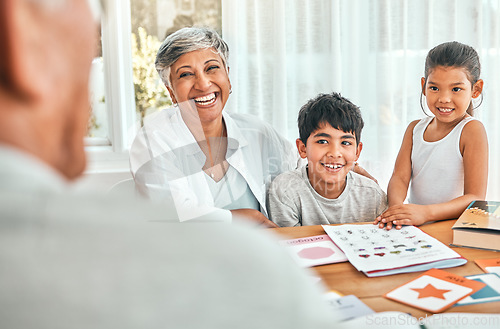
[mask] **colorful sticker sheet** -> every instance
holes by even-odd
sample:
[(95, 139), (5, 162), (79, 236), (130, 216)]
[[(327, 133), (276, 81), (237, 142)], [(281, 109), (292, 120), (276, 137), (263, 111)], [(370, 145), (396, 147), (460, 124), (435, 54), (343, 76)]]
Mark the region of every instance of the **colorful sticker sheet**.
[[(440, 267), (450, 267), (464, 264), (466, 260), (457, 253), (439, 241), (414, 226), (405, 226), (400, 230), (393, 229), (387, 230), (372, 224), (363, 224), (359, 225), (341, 225), (335, 226), (323, 225), (325, 231), (335, 243), (345, 254), (352, 265), (360, 271), (369, 272), (394, 269), (449, 260), (460, 260), (457, 264)], [(425, 270), (424, 267), (417, 270)]]

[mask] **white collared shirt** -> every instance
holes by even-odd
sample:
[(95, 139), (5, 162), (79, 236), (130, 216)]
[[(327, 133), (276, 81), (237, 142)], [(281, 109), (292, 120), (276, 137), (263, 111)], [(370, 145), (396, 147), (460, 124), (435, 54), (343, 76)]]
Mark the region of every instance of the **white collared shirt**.
[(254, 209), (259, 210), (260, 208), (259, 204), (253, 193), (251, 191), (242, 175), (231, 166), (229, 166), (224, 176), (220, 181), (216, 182), (207, 174), (205, 176), (213, 197), (215, 207), (231, 210), (234, 209)]
[[(139, 132), (131, 147), (130, 156), (131, 171), (137, 188), (140, 192), (153, 200), (159, 201), (167, 199), (173, 200), (180, 220), (203, 219), (203, 215), (214, 214), (223, 221), (231, 221), (231, 214), (229, 210), (216, 208), (203, 169), (206, 157), (182, 118), (179, 108), (173, 107), (154, 114), (147, 118), (144, 126)], [(252, 115), (222, 113), (226, 127), (228, 142), (226, 160), (244, 179), (260, 205), (261, 212), (267, 216), (265, 195), (271, 181), (280, 173), (293, 169), (297, 166), (298, 158), (297, 152), (293, 145), (277, 133), (272, 127)], [(243, 186), (234, 188), (246, 188)]]

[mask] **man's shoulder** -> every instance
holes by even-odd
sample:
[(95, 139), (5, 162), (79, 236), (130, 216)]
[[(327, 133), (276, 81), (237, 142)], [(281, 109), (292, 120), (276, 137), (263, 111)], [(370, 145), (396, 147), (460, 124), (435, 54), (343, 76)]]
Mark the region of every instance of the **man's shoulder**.
[[(163, 220), (167, 213), (154, 205), (145, 206), (122, 200), (121, 206), (113, 211), (109, 211), (117, 205), (111, 198), (98, 198), (67, 195), (36, 195), (30, 193), (29, 198), (24, 200), (24, 212), (8, 214), (9, 208), (0, 208), (0, 257), (12, 260), (2, 277), (4, 284), (0, 290), (15, 306), (27, 297), (38, 309), (49, 310), (61, 306), (64, 314), (70, 311), (69, 305), (80, 305), (88, 314), (99, 314), (99, 310), (106, 309), (116, 315), (125, 307), (151, 313), (150, 322), (156, 324), (167, 319), (173, 323), (186, 323), (181, 313), (167, 311), (174, 310), (176, 301), (187, 294), (181, 287), (199, 283), (199, 278), (185, 273), (203, 273), (203, 281), (221, 293), (222, 299), (203, 296), (190, 306), (196, 311), (203, 311), (207, 304), (224, 300), (230, 300), (240, 281), (226, 280), (227, 277), (251, 279), (249, 273), (259, 272), (258, 279), (272, 278), (268, 281), (283, 279), (290, 285), (297, 286), (300, 294), (296, 300), (287, 301), (281, 293), (273, 300), (268, 301), (269, 305), (275, 304), (288, 303), (290, 310), (296, 304), (311, 304), (321, 307), (319, 291), (309, 291), (313, 286), (308, 283), (307, 278), (286, 255), (286, 251), (278, 247), (277, 238), (268, 232), (234, 223), (182, 223)], [(248, 300), (242, 309), (259, 301), (272, 285), (261, 285), (248, 291)], [(233, 322), (243, 319), (243, 312), (235, 306), (231, 313)], [(219, 265), (228, 261), (228, 256), (233, 265), (227, 274)], [(129, 314), (116, 323), (120, 323), (139, 319)], [(325, 309), (320, 311), (305, 313), (320, 317), (327, 313)], [(198, 320), (194, 319), (186, 322), (195, 324), (191, 327), (200, 327)], [(88, 288), (107, 287), (103, 292)], [(65, 291), (69, 293), (50, 294), (51, 291)], [(44, 266), (51, 271), (37, 271)], [(27, 296), (25, 287), (33, 288)], [(272, 313), (264, 315), (273, 321)], [(162, 314), (160, 305), (166, 307)], [(143, 287), (144, 282), (152, 287)], [(107, 319), (112, 323), (117, 319)], [(278, 315), (274, 321), (280, 321)]]
[[(0, 218), (6, 219), (2, 221), (2, 227), (16, 227), (19, 231), (24, 232), (23, 228), (32, 228), (32, 234), (44, 234), (62, 242), (67, 240), (72, 236), (77, 237), (90, 236), (107, 232), (110, 238), (114, 237), (127, 236), (127, 232), (138, 237), (145, 234), (156, 234), (155, 231), (163, 231), (164, 237), (184, 237), (188, 236), (203, 240), (222, 239), (230, 241), (235, 237), (249, 239), (263, 239), (252, 229), (243, 225), (229, 225), (220, 221), (214, 214), (213, 219), (208, 216), (202, 221), (180, 222), (177, 213), (175, 204), (166, 202), (154, 202), (138, 197), (91, 192), (69, 191), (65, 193), (47, 191), (43, 193), (39, 191), (12, 191), (0, 190)], [(208, 239), (203, 238), (208, 232), (212, 237)]]

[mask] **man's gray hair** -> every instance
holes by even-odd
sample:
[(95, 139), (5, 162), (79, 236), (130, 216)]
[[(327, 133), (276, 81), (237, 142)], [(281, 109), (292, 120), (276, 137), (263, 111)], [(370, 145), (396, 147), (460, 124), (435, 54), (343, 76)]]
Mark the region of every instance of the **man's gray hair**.
[(182, 55), (196, 50), (213, 48), (221, 58), (224, 66), (227, 71), (228, 67), (227, 61), (229, 53), (228, 45), (218, 34), (215, 30), (205, 27), (186, 27), (177, 31), (170, 35), (165, 39), (160, 47), (156, 57), (155, 66), (162, 80), (167, 86), (171, 87), (170, 74), (170, 68)]

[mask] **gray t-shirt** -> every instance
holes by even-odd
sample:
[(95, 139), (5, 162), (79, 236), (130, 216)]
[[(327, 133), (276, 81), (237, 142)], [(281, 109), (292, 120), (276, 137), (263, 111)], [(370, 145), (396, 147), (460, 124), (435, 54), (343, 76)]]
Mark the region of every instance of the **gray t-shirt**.
[(307, 173), (307, 166), (284, 173), (278, 176), (272, 183), (268, 193), (268, 201), (270, 219), (278, 225), (283, 227), (360, 222), (372, 221), (387, 208), (387, 195), (373, 180), (353, 172), (348, 172), (345, 190), (337, 199), (327, 199), (318, 194), (310, 184)]

